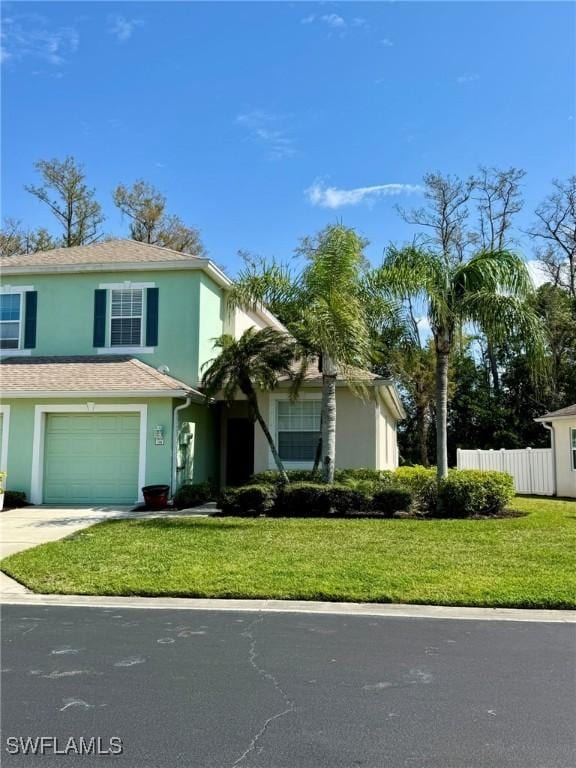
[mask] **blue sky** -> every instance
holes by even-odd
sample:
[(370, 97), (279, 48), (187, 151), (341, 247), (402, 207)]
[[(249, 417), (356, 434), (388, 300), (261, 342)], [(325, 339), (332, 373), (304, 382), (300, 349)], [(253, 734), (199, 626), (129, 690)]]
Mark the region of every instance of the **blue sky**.
[(114, 185), (144, 177), (168, 196), (169, 210), (200, 229), (211, 258), (235, 273), (238, 248), (289, 259), (299, 239), (340, 218), (371, 240), (369, 255), (376, 262), (387, 242), (408, 240), (415, 230), (400, 220), (394, 206), (417, 206), (423, 201), (417, 188), (425, 172), (435, 170), (467, 176), (480, 164), (525, 167), (525, 210), (519, 223), (528, 224), (535, 206), (549, 192), (551, 179), (575, 173), (575, 6), (569, 2), (449, 2), (329, 3), (11, 2), (3, 8), (3, 216), (17, 217), (30, 226), (53, 226), (49, 212), (22, 189), (35, 180), (34, 160), (71, 154), (82, 161), (107, 215), (106, 232), (120, 235), (128, 230), (110, 199)]

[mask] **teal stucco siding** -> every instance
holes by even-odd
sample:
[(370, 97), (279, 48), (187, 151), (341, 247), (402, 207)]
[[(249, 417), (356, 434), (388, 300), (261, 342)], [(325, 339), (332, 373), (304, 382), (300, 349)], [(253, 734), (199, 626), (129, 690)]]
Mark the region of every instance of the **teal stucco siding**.
[[(98, 352), (93, 345), (94, 305), (94, 292), (102, 285), (129, 282), (154, 284), (159, 290), (158, 327), (158, 343), (152, 352), (136, 351), (133, 356), (154, 367), (166, 365), (171, 375), (194, 387), (200, 381), (202, 364), (212, 356), (212, 340), (223, 333), (223, 292), (209, 277), (199, 270), (143, 270), (136, 272), (86, 272), (9, 276), (4, 281), (5, 285), (31, 285), (38, 294), (36, 346), (33, 351), (33, 356), (80, 355), (92, 355)], [(107, 343), (109, 343), (109, 324), (110, 302), (107, 301)]]
[[(68, 406), (75, 405), (86, 406), (86, 399), (5, 399), (2, 404), (10, 407), (6, 488), (10, 490), (26, 492), (27, 498), (31, 499), (34, 444), (35, 436), (35, 419), (36, 405), (49, 405)], [(98, 406), (147, 405), (146, 448), (145, 484), (171, 484), (172, 428), (173, 400), (169, 398), (129, 398), (99, 399), (95, 398), (91, 401)], [(155, 426), (162, 426), (164, 431), (164, 445), (156, 445), (154, 432)], [(82, 412), (89, 414), (88, 406)], [(37, 433), (36, 440), (41, 437)]]

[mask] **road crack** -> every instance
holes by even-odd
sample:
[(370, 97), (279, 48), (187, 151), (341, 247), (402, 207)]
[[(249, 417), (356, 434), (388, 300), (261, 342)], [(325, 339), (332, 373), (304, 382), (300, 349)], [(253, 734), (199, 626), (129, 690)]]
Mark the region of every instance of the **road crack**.
[(231, 768), (237, 768), (244, 760), (247, 756), (255, 751), (259, 742), (272, 723), (277, 720), (288, 715), (295, 710), (295, 704), (289, 697), (273, 674), (260, 666), (257, 661), (258, 654), (256, 649), (257, 641), (253, 630), (264, 621), (264, 614), (260, 614), (241, 634), (241, 636), (247, 638), (250, 642), (248, 654), (248, 659), (251, 666), (255, 669), (259, 676), (272, 684), (274, 690), (278, 692), (286, 704), (285, 708), (281, 711), (274, 714), (267, 718), (260, 729), (253, 737), (247, 748), (237, 760), (232, 764)]

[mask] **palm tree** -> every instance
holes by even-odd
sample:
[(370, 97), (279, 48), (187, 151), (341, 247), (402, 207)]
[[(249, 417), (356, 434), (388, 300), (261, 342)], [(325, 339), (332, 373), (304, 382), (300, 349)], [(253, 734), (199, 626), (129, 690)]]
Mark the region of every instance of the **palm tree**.
[(235, 400), (238, 389), (246, 397), (252, 414), (260, 426), (266, 438), (282, 480), (287, 483), (288, 478), (271, 434), (260, 411), (256, 389), (267, 391), (274, 389), (281, 375), (288, 375), (297, 383), (299, 377), (294, 375), (293, 364), (298, 354), (297, 345), (292, 338), (270, 327), (259, 330), (252, 327), (246, 330), (237, 341), (231, 335), (224, 334), (215, 340), (214, 347), (222, 350), (216, 358), (207, 362), (201, 385), (207, 397), (211, 398), (219, 392), (223, 393), (228, 402)]
[(467, 323), (477, 326), (495, 343), (501, 343), (517, 335), (522, 341), (534, 364), (534, 372), (541, 371), (544, 358), (544, 344), (541, 331), (541, 323), (531, 301), (534, 291), (530, 276), (524, 262), (519, 256), (507, 251), (483, 251), (474, 255), (467, 261), (449, 259), (443, 254), (412, 246), (401, 249), (390, 248), (379, 272), (379, 281), (383, 290), (401, 298), (412, 297), (426, 302), (428, 318), (433, 336), (436, 360), (436, 446), (438, 479), (446, 477), (448, 471), (447, 434), (448, 365), (456, 334)]
[(363, 301), (363, 277), (368, 269), (363, 253), (366, 242), (355, 231), (338, 223), (327, 227), (314, 237), (304, 239), (297, 253), (306, 258), (307, 264), (300, 273), (294, 274), (290, 268), (273, 261), (249, 262), (237, 280), (229, 298), (231, 307), (251, 308), (265, 306), (277, 315), (306, 352), (317, 357), (322, 377), (322, 405), (321, 428), (322, 474), (324, 482), (332, 483), (334, 478), (336, 446), (336, 380), (339, 372), (348, 375), (353, 367), (366, 365), (369, 358), (369, 327), (366, 307)]

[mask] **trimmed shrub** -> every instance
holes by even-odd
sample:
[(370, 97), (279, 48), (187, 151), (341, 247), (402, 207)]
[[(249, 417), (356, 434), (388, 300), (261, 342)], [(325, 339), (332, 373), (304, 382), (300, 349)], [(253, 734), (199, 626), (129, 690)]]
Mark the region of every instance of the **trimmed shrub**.
[(507, 473), (497, 471), (459, 470), (450, 470), (448, 477), (440, 482), (439, 489), (439, 503), (438, 514), (444, 517), (468, 517), (476, 515), (496, 515), (502, 512), (515, 494), (514, 484), (512, 476)]
[(331, 486), (324, 486), (327, 490), (330, 506), (330, 514), (345, 515), (352, 512), (364, 512), (372, 510), (372, 492), (366, 492), (356, 488), (352, 488), (341, 485), (335, 485)]
[(406, 512), (410, 509), (413, 499), (413, 494), (408, 488), (396, 487), (385, 487), (375, 492), (372, 499), (372, 510), (386, 517), (391, 517), (397, 512)]
[[(364, 468), (356, 469), (336, 469), (334, 473), (334, 481), (338, 484), (344, 484), (350, 487), (355, 487), (355, 483), (364, 482), (392, 484), (394, 480), (394, 473), (387, 470), (377, 470)], [(321, 484), (321, 471), (315, 472), (311, 470), (301, 469), (292, 470), (288, 469), (286, 473), (291, 483), (305, 482)], [(247, 484), (283, 484), (278, 470), (268, 470), (256, 473), (250, 477)]]
[(359, 468), (355, 469), (335, 470), (335, 480), (348, 485), (355, 482), (368, 481), (377, 484), (391, 484), (394, 477), (394, 473), (387, 470), (380, 470), (364, 468)]
[(6, 490), (4, 493), (4, 509), (24, 507), (28, 505), (26, 494), (23, 492)]
[(394, 472), (395, 482), (401, 486), (407, 488), (412, 491), (413, 495), (414, 503), (420, 513), (427, 514), (434, 513), (436, 509), (438, 499), (438, 495), (436, 475), (436, 468), (428, 468), (419, 465), (411, 467), (400, 467)]
[(224, 489), (220, 495), (217, 504), (223, 515), (248, 516), (256, 516), (270, 513), (274, 507), (276, 496), (276, 490), (272, 485), (249, 485)]
[(206, 482), (195, 484), (184, 484), (178, 489), (174, 495), (174, 506), (178, 509), (183, 509), (202, 505), (210, 501), (214, 498), (214, 494), (211, 484)]
[[(251, 476), (248, 481), (247, 485), (259, 485), (264, 484), (279, 485), (283, 485), (280, 473), (276, 470), (268, 470), (262, 472), (256, 473)], [(320, 473), (314, 473), (310, 470), (303, 470), (286, 470), (286, 473), (291, 483), (306, 482), (319, 482), (321, 478)]]
[(313, 483), (295, 483), (283, 487), (279, 490), (273, 514), (277, 516), (290, 517), (310, 517), (343, 516), (359, 513), (369, 513), (372, 509), (372, 492), (368, 493), (339, 484), (329, 485)]
[(277, 516), (294, 517), (312, 517), (325, 516), (329, 514), (331, 505), (330, 498), (330, 487), (324, 484), (305, 482), (299, 482), (282, 486), (279, 490), (273, 514)]

